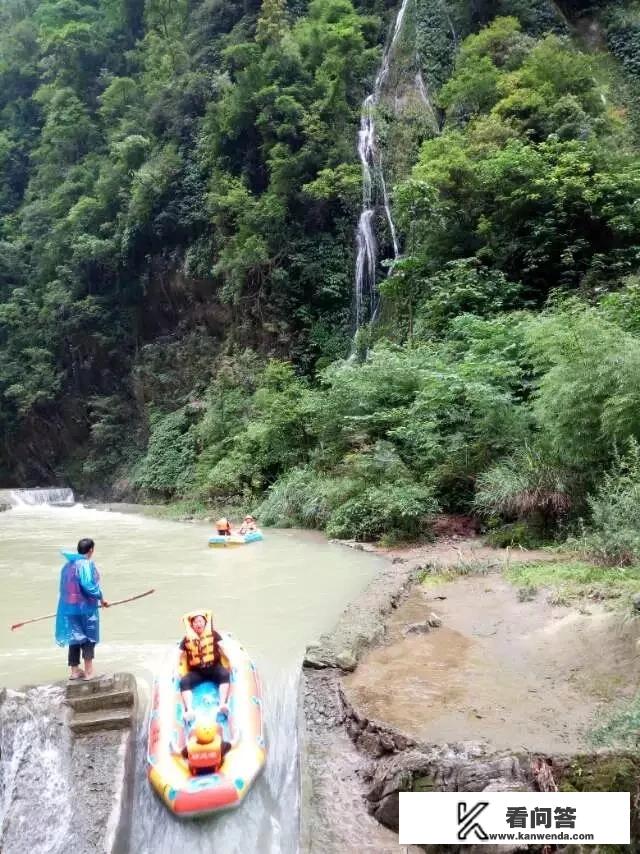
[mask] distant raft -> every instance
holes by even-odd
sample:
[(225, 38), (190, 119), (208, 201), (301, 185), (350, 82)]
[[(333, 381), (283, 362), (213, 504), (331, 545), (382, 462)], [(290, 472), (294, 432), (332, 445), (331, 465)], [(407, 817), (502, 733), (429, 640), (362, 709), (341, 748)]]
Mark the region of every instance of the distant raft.
[(258, 530), (243, 534), (221, 535), (217, 534), (210, 537), (208, 541), (210, 547), (224, 548), (229, 547), (240, 546), (260, 541), (264, 539), (262, 532)]
[[(263, 706), (260, 680), (255, 666), (242, 646), (229, 633), (223, 633), (222, 640), (225, 652), (221, 661), (231, 671), (230, 692), (228, 703), (232, 727), (224, 716), (217, 715), (222, 726), (225, 740), (229, 740), (231, 728), (238, 736), (237, 744), (225, 755), (220, 769), (215, 773), (193, 775), (181, 753), (187, 742), (187, 728), (183, 719), (183, 704), (179, 687), (180, 677), (187, 672), (185, 654), (177, 651), (172, 674), (156, 676), (153, 688), (148, 736), (147, 765), (149, 782), (166, 805), (176, 816), (189, 817), (213, 813), (237, 807), (243, 800), (266, 761), (266, 747), (263, 726)], [(218, 687), (212, 683), (204, 683), (193, 690), (193, 709), (196, 715), (209, 715), (218, 705)]]

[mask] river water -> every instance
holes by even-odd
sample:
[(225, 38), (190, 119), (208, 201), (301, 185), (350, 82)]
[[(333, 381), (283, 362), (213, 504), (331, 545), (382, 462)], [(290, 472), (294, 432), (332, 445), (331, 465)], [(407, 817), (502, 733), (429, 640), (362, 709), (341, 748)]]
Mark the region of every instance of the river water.
[(286, 854), (297, 851), (298, 797), (297, 749), (295, 732), (297, 676), (305, 647), (331, 628), (345, 605), (365, 587), (382, 563), (374, 557), (327, 542), (320, 534), (297, 531), (268, 531), (264, 542), (227, 550), (207, 548), (208, 526), (203, 523), (184, 524), (134, 515), (75, 508), (21, 507), (0, 514), (0, 685), (11, 687), (63, 679), (67, 674), (65, 651), (54, 645), (52, 619), (10, 632), (9, 624), (55, 611), (62, 549), (74, 549), (81, 536), (96, 540), (95, 560), (102, 573), (104, 594), (109, 600), (121, 599), (153, 587), (156, 593), (144, 599), (102, 613), (102, 640), (96, 652), (96, 671), (129, 670), (138, 676), (142, 695), (147, 694), (153, 674), (181, 634), (181, 614), (196, 607), (212, 607), (218, 627), (239, 637), (258, 665), (264, 684), (269, 755), (265, 771), (242, 807), (234, 813), (200, 822), (179, 822), (154, 798), (145, 780), (143, 762), (145, 727), (141, 725), (139, 771), (135, 796), (132, 850), (136, 854), (174, 854), (188, 846), (190, 853)]

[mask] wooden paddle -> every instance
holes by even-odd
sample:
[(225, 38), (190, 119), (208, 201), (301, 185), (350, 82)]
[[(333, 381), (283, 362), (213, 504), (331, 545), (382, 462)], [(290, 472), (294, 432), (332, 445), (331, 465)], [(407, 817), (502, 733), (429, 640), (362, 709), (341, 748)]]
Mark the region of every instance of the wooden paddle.
[[(108, 608), (137, 600), (147, 596), (155, 592), (155, 589), (150, 589), (145, 592), (120, 600), (109, 603)], [(21, 622), (16, 623), (10, 626), (12, 631), (28, 624), (54, 618), (57, 614), (50, 614), (41, 617), (29, 619)]]

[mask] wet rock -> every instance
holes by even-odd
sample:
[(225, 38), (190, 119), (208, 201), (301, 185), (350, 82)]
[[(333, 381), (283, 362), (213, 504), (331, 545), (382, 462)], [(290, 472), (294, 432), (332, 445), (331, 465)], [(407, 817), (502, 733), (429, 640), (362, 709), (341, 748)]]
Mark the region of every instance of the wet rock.
[(403, 630), (403, 634), (406, 636), (413, 634), (424, 634), (430, 632), (430, 627), (429, 622), (430, 621), (426, 620), (422, 622), (418, 622), (410, 624)]
[(378, 757), (383, 755), (385, 751), (380, 742), (380, 738), (375, 734), (371, 732), (365, 731), (358, 736), (356, 742), (359, 749), (368, 754), (375, 757)]
[(11, 505), (8, 503), (4, 502), (0, 502), (0, 512), (4, 512), (7, 511), (11, 509)]
[(477, 745), (467, 745), (414, 747), (392, 756), (380, 759), (376, 767), (367, 797), (371, 813), (393, 831), (398, 829), (398, 815), (399, 793), (403, 791), (520, 791), (533, 789), (533, 783), (526, 759), (515, 756), (502, 756), (495, 758), (488, 758), (477, 755)]
[(632, 601), (633, 607), (634, 610), (640, 612), (640, 594), (636, 594), (633, 599)]
[(399, 556), (394, 556), (391, 561), (394, 565), (406, 563), (407, 559), (403, 557)]
[(328, 658), (326, 654), (319, 645), (315, 645), (312, 647), (308, 647), (303, 662), (303, 667), (317, 669), (323, 669), (333, 667), (333, 659)]
[(437, 628), (442, 626), (442, 618), (432, 612), (426, 619), (426, 620), (410, 624), (402, 631), (405, 636), (413, 634), (424, 634), (429, 632), (433, 628)]
[(344, 671), (350, 672), (355, 670), (357, 665), (357, 661), (353, 653), (347, 650), (342, 650), (336, 657), (336, 664)]
[(346, 672), (350, 672), (356, 669), (357, 663), (357, 659), (351, 650), (344, 649), (337, 653), (315, 644), (314, 646), (308, 647), (303, 662), (303, 667), (314, 669), (339, 669)]

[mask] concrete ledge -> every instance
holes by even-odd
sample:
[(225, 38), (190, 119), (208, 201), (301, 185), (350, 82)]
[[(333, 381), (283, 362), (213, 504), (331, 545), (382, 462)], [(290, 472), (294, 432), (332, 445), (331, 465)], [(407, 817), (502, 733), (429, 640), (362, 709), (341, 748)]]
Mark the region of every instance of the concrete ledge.
[(85, 681), (69, 682), (66, 687), (65, 702), (68, 708), (68, 726), (72, 736), (72, 766), (76, 771), (72, 785), (74, 790), (74, 802), (83, 804), (83, 809), (78, 811), (78, 827), (75, 822), (69, 840), (69, 849), (76, 854), (99, 852), (106, 854), (129, 854), (129, 845), (135, 766), (138, 695), (135, 677), (128, 673), (116, 673)]
[(124, 673), (85, 682), (35, 686), (19, 690), (0, 690), (0, 734), (2, 738), (2, 759), (9, 772), (5, 785), (0, 826), (0, 851), (13, 854), (31, 854), (35, 851), (55, 850), (83, 854), (131, 854), (130, 834), (136, 764), (135, 759), (138, 729), (136, 680), (132, 675)]

